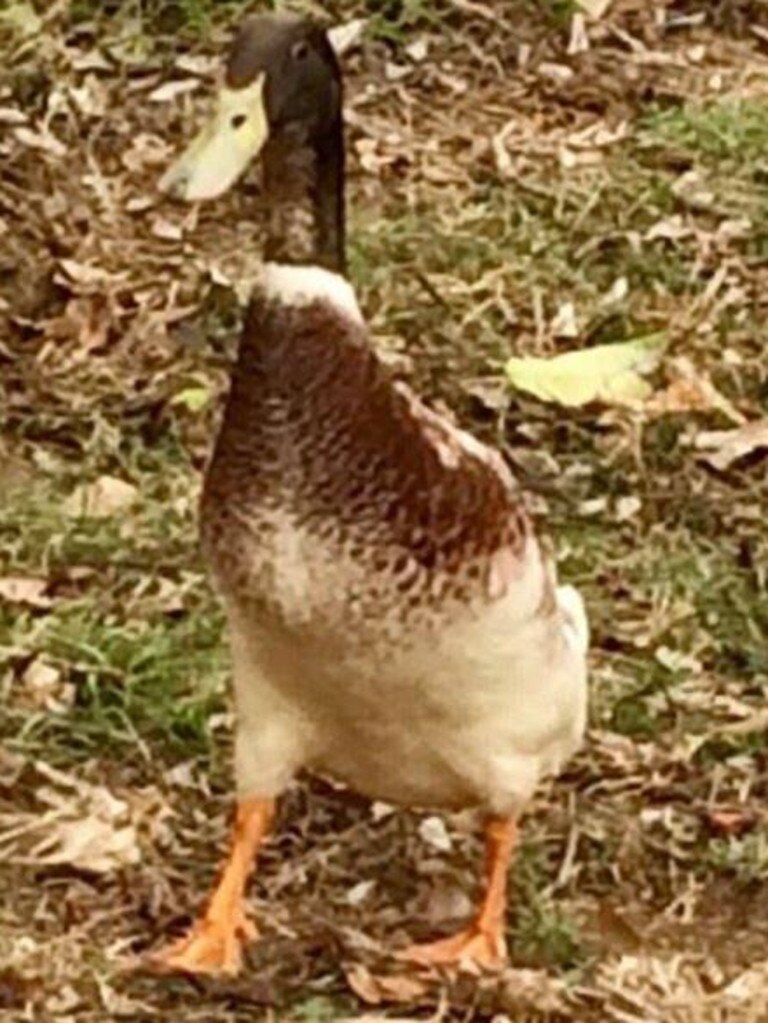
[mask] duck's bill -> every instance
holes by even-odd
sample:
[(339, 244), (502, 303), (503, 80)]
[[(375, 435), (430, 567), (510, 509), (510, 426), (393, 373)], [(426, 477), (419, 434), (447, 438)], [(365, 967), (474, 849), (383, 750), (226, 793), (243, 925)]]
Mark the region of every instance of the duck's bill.
[(213, 117), (179, 158), (164, 174), (159, 184), (162, 191), (188, 202), (217, 198), (232, 186), (261, 151), (268, 138), (268, 125), (264, 103), (264, 75), (260, 76), (247, 86), (239, 89), (225, 88), (219, 93)]

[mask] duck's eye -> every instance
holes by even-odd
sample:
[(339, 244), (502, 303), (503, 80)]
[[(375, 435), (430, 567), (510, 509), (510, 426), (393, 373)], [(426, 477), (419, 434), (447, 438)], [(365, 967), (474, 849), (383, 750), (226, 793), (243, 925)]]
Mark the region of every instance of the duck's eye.
[(245, 114), (240, 113), (232, 116), (231, 121), (231, 126), (233, 129), (237, 129), (244, 125), (247, 119)]
[(302, 40), (293, 45), (291, 52), (292, 57), (297, 60), (303, 60), (308, 56), (309, 50), (308, 43), (304, 40)]

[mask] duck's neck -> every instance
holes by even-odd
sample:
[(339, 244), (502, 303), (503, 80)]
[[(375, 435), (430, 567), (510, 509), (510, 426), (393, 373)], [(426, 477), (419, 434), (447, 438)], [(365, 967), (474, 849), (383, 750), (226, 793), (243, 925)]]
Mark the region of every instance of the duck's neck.
[(329, 130), (317, 139), (310, 138), (307, 129), (301, 124), (291, 125), (272, 138), (265, 148), (263, 160), (265, 195), (268, 211), (268, 224), (264, 255), (266, 261), (298, 265), (315, 264), (341, 274), (346, 272), (345, 244), (344, 165), (343, 127), (340, 118)]

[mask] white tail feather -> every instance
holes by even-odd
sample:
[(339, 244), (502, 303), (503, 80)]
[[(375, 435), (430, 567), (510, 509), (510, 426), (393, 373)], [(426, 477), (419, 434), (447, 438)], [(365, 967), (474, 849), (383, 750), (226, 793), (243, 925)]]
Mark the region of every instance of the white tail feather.
[(568, 636), (577, 650), (582, 653), (586, 653), (589, 645), (589, 624), (583, 600), (578, 591), (573, 586), (559, 586), (556, 591), (558, 605), (564, 617)]

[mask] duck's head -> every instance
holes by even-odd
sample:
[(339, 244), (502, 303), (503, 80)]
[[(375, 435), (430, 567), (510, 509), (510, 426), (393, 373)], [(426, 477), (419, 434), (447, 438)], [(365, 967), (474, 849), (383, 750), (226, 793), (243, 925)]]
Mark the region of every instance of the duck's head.
[(160, 181), (160, 189), (188, 202), (218, 197), (232, 186), (261, 151), (269, 139), (293, 128), (302, 129), (308, 142), (338, 128), (341, 118), (341, 74), (334, 50), (323, 28), (310, 19), (291, 15), (260, 14), (247, 18), (239, 28), (225, 64), (224, 81), (217, 98), (213, 115), (204, 128)]

